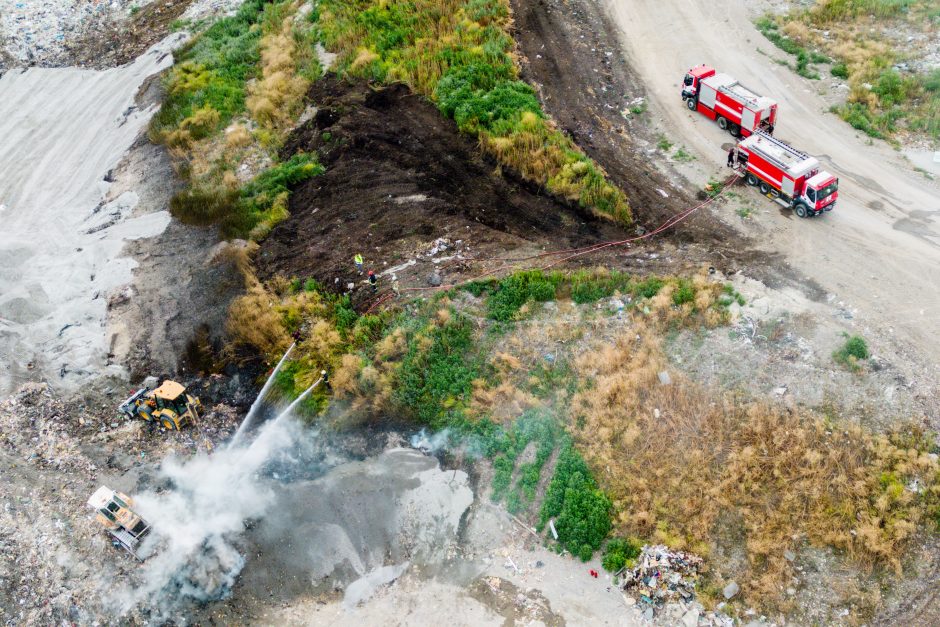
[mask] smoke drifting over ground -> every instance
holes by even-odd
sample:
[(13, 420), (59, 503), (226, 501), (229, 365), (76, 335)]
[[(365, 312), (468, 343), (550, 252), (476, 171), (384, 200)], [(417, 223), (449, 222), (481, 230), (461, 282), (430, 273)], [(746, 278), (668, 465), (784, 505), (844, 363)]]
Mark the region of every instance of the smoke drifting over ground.
[(141, 582), (122, 597), (122, 612), (137, 607), (147, 608), (158, 616), (168, 615), (189, 602), (219, 599), (228, 594), (245, 564), (245, 559), (240, 549), (246, 521), (262, 518), (275, 503), (274, 478), (268, 471), (272, 465), (295, 465), (309, 456), (298, 445), (317, 441), (314, 432), (306, 432), (288, 415), (263, 425), (250, 445), (218, 450), (211, 456), (203, 454), (185, 461), (169, 456), (160, 467), (160, 478), (170, 484), (170, 489), (140, 494), (135, 498), (137, 511), (152, 525), (152, 533), (141, 548), (141, 556), (147, 559), (140, 570)]
[(286, 599), (333, 590), (345, 590), (345, 602), (350, 608), (371, 597), (376, 588), (395, 580), (412, 565), (445, 561), (473, 496), (465, 472), (441, 469), (437, 460), (412, 448), (390, 448), (358, 462), (295, 420), (287, 413), (259, 427), (250, 443), (185, 460), (169, 457), (161, 465), (156, 489), (135, 496), (136, 508), (154, 529), (139, 551), (145, 560), (135, 575), (136, 583), (115, 595), (115, 612), (122, 615), (136, 614), (145, 620), (186, 622), (187, 609), (231, 595)]

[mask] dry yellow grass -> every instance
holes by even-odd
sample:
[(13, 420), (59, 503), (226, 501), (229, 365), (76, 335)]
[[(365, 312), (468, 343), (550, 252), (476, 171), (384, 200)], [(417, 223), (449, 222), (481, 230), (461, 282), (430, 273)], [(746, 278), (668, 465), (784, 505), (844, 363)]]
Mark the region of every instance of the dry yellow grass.
[(285, 16), (275, 28), (263, 35), (260, 43), (261, 57), (261, 78), (250, 87), (246, 105), (253, 118), (264, 128), (283, 132), (288, 128), (301, 108), (304, 94), (309, 86), (309, 81), (298, 75), (297, 57), (301, 52), (293, 33), (294, 27), (293, 12)]
[[(735, 535), (745, 546), (751, 572), (736, 574), (746, 592), (773, 605), (781, 600), (793, 564), (783, 558), (783, 551), (806, 543), (836, 547), (864, 566), (881, 565), (899, 571), (902, 552), (924, 514), (924, 500), (906, 487), (913, 478), (937, 491), (937, 462), (921, 451), (908, 449), (854, 425), (834, 427), (808, 412), (789, 411), (696, 386), (671, 369), (661, 347), (662, 320), (682, 323), (682, 309), (671, 308), (678, 317), (668, 315), (665, 291), (652, 300), (658, 315), (633, 317), (633, 324), (614, 341), (597, 345), (574, 361), (582, 386), (572, 403), (574, 431), (582, 451), (616, 504), (619, 533), (646, 537), (708, 556), (719, 533)], [(657, 373), (668, 369), (673, 383), (663, 386)], [(737, 529), (717, 528), (728, 520), (741, 521)]]
[(251, 135), (250, 133), (244, 124), (239, 123), (232, 126), (226, 133), (225, 139), (226, 147), (232, 150), (245, 147), (251, 143)]

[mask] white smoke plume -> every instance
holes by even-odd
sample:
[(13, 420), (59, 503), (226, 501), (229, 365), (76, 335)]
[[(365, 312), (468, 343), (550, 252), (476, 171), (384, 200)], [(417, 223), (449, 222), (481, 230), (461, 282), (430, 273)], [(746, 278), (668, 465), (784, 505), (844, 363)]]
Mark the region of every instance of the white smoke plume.
[(464, 436), (447, 428), (435, 433), (431, 433), (426, 429), (422, 428), (419, 432), (413, 435), (409, 441), (411, 447), (432, 455), (436, 455), (443, 452), (447, 452), (460, 458), (471, 459), (479, 459), (484, 457), (484, 447), (478, 436)]
[(247, 446), (220, 449), (210, 456), (204, 454), (182, 461), (172, 456), (163, 461), (159, 477), (172, 483), (171, 490), (145, 492), (135, 497), (135, 510), (151, 524), (152, 531), (140, 548), (141, 557), (147, 558), (140, 571), (141, 582), (121, 596), (121, 613), (142, 608), (155, 618), (166, 618), (189, 602), (225, 598), (245, 563), (236, 543), (245, 530), (245, 521), (262, 517), (275, 500), (270, 480), (260, 475), (265, 466), (289, 456), (292, 445), (311, 435), (301, 433), (301, 426), (286, 413), (258, 429), (257, 437)]

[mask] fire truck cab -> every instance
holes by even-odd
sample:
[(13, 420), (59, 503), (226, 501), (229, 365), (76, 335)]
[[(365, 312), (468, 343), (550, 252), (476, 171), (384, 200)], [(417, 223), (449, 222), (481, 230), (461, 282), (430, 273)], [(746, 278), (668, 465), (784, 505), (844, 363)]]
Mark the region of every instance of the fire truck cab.
[(791, 207), (799, 217), (813, 216), (832, 210), (838, 197), (838, 179), (828, 172), (820, 170), (820, 163), (816, 158), (801, 152), (786, 143), (767, 134), (758, 131), (738, 144), (738, 164), (743, 171), (747, 183), (758, 187), (762, 193), (773, 198), (782, 206)]
[(702, 65), (690, 69), (684, 78), (681, 95), (689, 110), (696, 111), (715, 121), (722, 130), (727, 130), (734, 136), (746, 137), (758, 129), (771, 135), (776, 121), (777, 103), (752, 91), (727, 74), (718, 73), (710, 66)]

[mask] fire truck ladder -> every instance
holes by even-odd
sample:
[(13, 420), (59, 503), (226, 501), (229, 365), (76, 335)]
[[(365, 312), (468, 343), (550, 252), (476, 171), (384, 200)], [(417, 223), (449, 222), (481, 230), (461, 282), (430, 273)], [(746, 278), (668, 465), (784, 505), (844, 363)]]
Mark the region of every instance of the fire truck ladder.
[[(719, 86), (718, 90), (721, 92), (739, 99), (743, 99), (748, 105), (755, 106), (760, 98), (757, 94), (740, 83), (737, 82), (730, 86), (725, 85)], [(739, 86), (740, 90), (736, 91), (735, 88)]]
[(805, 159), (809, 159), (809, 155), (801, 150), (798, 150), (786, 142), (781, 139), (778, 139), (772, 135), (770, 135), (759, 129), (754, 129), (754, 134), (768, 142), (782, 148), (787, 151), (800, 156)]

